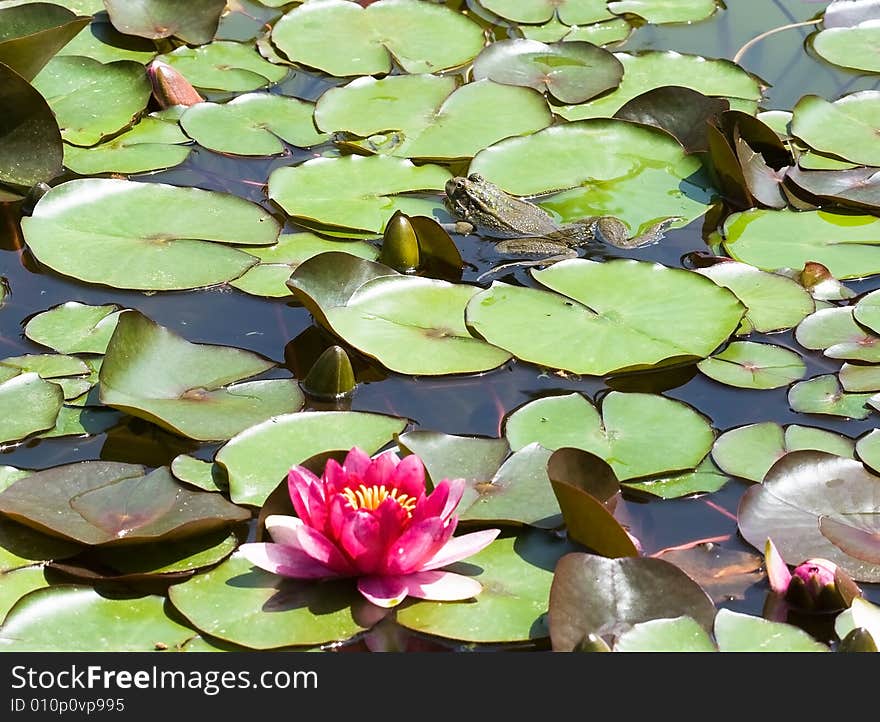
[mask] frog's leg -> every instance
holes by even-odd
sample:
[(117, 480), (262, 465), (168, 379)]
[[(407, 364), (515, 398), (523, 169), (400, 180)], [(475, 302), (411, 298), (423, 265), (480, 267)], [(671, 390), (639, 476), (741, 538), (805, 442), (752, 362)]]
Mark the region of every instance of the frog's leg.
[(618, 218), (611, 216), (602, 216), (593, 220), (593, 227), (596, 238), (609, 244), (621, 248), (635, 248), (654, 243), (662, 239), (665, 232), (671, 224), (682, 218), (671, 216), (654, 223), (642, 233), (630, 238), (628, 227)]
[(554, 255), (552, 259), (548, 258), (542, 259), (538, 263), (546, 263), (552, 260), (559, 260), (576, 257), (578, 253), (575, 248), (555, 241), (532, 237), (523, 237), (503, 240), (495, 243), (495, 250), (504, 254)]
[(461, 235), (468, 235), (475, 232), (476, 229), (474, 225), (468, 221), (460, 220), (461, 221), (439, 223), (440, 227), (448, 233), (453, 233)]

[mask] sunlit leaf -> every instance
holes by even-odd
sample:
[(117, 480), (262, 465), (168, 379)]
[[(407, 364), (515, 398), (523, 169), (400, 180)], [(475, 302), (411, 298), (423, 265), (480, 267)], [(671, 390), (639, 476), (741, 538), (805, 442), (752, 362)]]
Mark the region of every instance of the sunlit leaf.
[(220, 16), (226, 5), (225, 0), (188, 0), (184, 5), (174, 0), (104, 0), (112, 24), (122, 33), (153, 39), (176, 37), (191, 45), (201, 45), (211, 41), (217, 29)]

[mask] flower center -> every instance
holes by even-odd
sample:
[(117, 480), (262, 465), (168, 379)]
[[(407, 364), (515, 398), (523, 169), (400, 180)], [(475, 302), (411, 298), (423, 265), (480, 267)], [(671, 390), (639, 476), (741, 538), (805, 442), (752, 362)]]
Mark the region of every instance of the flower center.
[(385, 499), (390, 498), (395, 501), (411, 516), (417, 500), (412, 496), (399, 492), (398, 488), (387, 489), (385, 485), (379, 486), (375, 485), (368, 487), (362, 484), (357, 489), (347, 488), (341, 492), (353, 510), (361, 509), (372, 511), (376, 509)]

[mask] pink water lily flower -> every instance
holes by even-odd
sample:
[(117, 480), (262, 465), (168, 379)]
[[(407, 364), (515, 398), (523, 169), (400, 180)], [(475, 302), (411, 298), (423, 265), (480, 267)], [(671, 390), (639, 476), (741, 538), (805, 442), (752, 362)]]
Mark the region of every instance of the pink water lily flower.
[(430, 494), (426, 493), (424, 465), (415, 454), (401, 458), (389, 451), (373, 459), (357, 446), (349, 451), (342, 465), (330, 458), (320, 478), (302, 466), (294, 466), (288, 473), (289, 494), (298, 516), (270, 515), (264, 523), (273, 542), (241, 544), (240, 551), (252, 564), (276, 574), (299, 579), (322, 579), (356, 576), (359, 591), (374, 604), (388, 608), (398, 604), (409, 595), (424, 599), (450, 601), (468, 599), (482, 591), (479, 581), (441, 568), (476, 553), (493, 541), (501, 530), (490, 529), (453, 537), (458, 519), (453, 513), (465, 489), (464, 479), (441, 480)]

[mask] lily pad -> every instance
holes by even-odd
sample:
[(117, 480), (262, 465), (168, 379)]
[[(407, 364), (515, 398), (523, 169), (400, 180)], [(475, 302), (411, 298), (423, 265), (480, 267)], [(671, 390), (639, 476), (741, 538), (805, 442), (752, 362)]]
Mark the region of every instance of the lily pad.
[(239, 155), (267, 156), (282, 153), (285, 149), (284, 141), (300, 148), (317, 145), (328, 140), (328, 135), (317, 132), (312, 119), (314, 104), (293, 98), (265, 93), (247, 93), (236, 97), (225, 104), (199, 103), (189, 107), (181, 117), (180, 123), (187, 134), (201, 145), (214, 151)]
[(520, 25), (519, 30), (525, 38), (547, 43), (562, 41), (568, 42), (573, 41), (587, 42), (600, 46), (606, 46), (620, 43), (628, 39), (634, 28), (624, 19), (615, 17), (609, 20), (581, 25), (570, 26), (560, 22), (555, 16), (542, 25)]
[(235, 554), (214, 569), (170, 588), (169, 596), (174, 607), (198, 629), (214, 637), (255, 649), (271, 649), (295, 645), (313, 645), (346, 640), (370, 627), (359, 623), (356, 606), (361, 601), (352, 580), (320, 582), (288, 579), (256, 568), (244, 557)]
[(880, 638), (880, 607), (859, 596), (853, 599), (850, 607), (839, 614), (836, 618), (834, 624), (834, 631), (840, 639), (845, 638), (853, 629), (862, 628), (868, 631), (875, 640)]
[(858, 25), (866, 21), (880, 18), (880, 7), (875, 0), (859, 0), (855, 2), (848, 0), (832, 0), (825, 9), (822, 15), (822, 23), (824, 28), (841, 27), (850, 27)]
[(57, 4), (37, 2), (19, 6), (0, 8), (0, 64), (6, 65), (28, 81), (32, 80), (52, 57), (90, 22), (90, 18), (81, 16)]
[(541, 23), (549, 21), (554, 16), (567, 25), (584, 25), (609, 19), (614, 17), (607, 7), (605, 0), (481, 0), (480, 5), (498, 16), (521, 23)]
[(335, 276), (343, 268), (357, 268), (369, 263), (352, 256), (333, 254), (321, 254), (300, 265), (290, 278), (289, 286), (300, 297), (306, 296), (311, 303), (317, 305), (328, 327), (347, 342), (394, 372), (417, 375), (435, 375), (478, 372), (496, 368), (510, 359), (510, 354), (471, 335), (464, 321), (465, 307), (479, 289), (473, 286), (399, 274), (392, 272), (372, 279), (353, 289), (349, 296), (341, 296), (336, 288), (322, 289), (320, 285), (330, 269)]
[[(877, 168), (861, 167), (839, 170), (803, 170), (799, 167), (788, 168), (786, 179), (811, 195), (838, 205), (871, 211), (880, 210), (880, 173)], [(803, 167), (804, 156), (798, 162)]]
[[(819, 310), (804, 319), (797, 328), (795, 336), (799, 344), (809, 349), (823, 350), (824, 355), (830, 358), (853, 360), (868, 362), (880, 362), (880, 337), (870, 332), (856, 322), (855, 313), (855, 307), (838, 307)], [(872, 312), (867, 304), (863, 309), (867, 318)]]
[(63, 148), (61, 135), (52, 110), (43, 97), (28, 81), (7, 66), (0, 64), (0, 105), (6, 109), (0, 119), (0, 183), (29, 188), (37, 183), (51, 180), (61, 173)]
[(736, 334), (743, 335), (754, 331), (765, 333), (793, 328), (815, 310), (815, 303), (807, 290), (793, 279), (781, 275), (766, 272), (744, 263), (724, 261), (696, 271), (710, 278), (719, 285), (730, 289), (748, 309)]
[(228, 491), (228, 483), (221, 469), (215, 463), (203, 460), (182, 453), (174, 458), (171, 465), (172, 474), (179, 480), (207, 491)]
[(53, 427), (64, 400), (61, 387), (49, 381), (44, 381), (35, 371), (16, 375), (0, 383), (0, 404), (7, 409), (16, 409), (15, 413), (4, 413), (0, 419), (0, 443), (18, 441), (38, 432), (47, 430)]
[[(81, 546), (66, 540), (44, 534), (5, 518), (0, 518), (0, 574), (16, 569), (43, 563), (72, 556), (82, 550)], [(8, 488), (11, 484), (0, 485), (2, 489)], [(23, 478), (31, 473), (29, 472), (17, 477)]]
[(806, 262), (818, 262), (826, 266), (837, 279), (859, 278), (880, 272), (880, 218), (866, 215), (846, 215), (823, 211), (805, 211), (754, 209), (730, 215), (724, 223), (724, 247), (734, 259), (768, 271), (784, 268), (803, 268)]
[(824, 558), (838, 565), (856, 581), (875, 582), (880, 578), (880, 565), (855, 557), (833, 542), (820, 528), (829, 520), (843, 532), (876, 534), (877, 512), (876, 491), (880, 478), (870, 473), (861, 462), (817, 451), (797, 451), (787, 455), (773, 465), (761, 485), (751, 487), (741, 499), (738, 511), (739, 531), (747, 541), (760, 550), (770, 536), (786, 563), (794, 565), (811, 558)]
[(408, 454), (414, 454), (422, 460), (430, 483), (433, 488), (444, 479), (463, 478), (471, 485), (490, 480), (510, 453), (510, 449), (505, 439), (455, 436), (433, 431), (421, 430), (413, 430), (399, 435), (396, 440), (400, 448)]
[(613, 648), (617, 652), (711, 652), (718, 651), (709, 633), (692, 618), (687, 616), (671, 618), (660, 618), (638, 623), (618, 637)]
[(534, 278), (553, 292), (495, 283), (488, 289), (475, 295), (467, 307), (467, 326), (488, 342), (505, 349), (525, 361), (582, 374), (599, 375), (648, 367), (665, 361), (702, 358), (713, 352), (738, 326), (745, 309), (730, 291), (719, 287), (699, 274), (646, 262), (619, 260), (601, 263), (574, 258), (553, 264), (550, 268), (532, 273)]
[(34, 342), (47, 346), (62, 354), (90, 353), (103, 354), (123, 309), (114, 304), (93, 306), (74, 301), (69, 301), (32, 317), (24, 327), (25, 335)]
[(816, 95), (807, 95), (801, 98), (795, 106), (791, 123), (792, 134), (812, 148), (859, 164), (880, 166), (880, 153), (876, 140), (880, 127), (880, 91), (862, 91), (847, 95), (832, 103)]
[(880, 333), (880, 292), (873, 291), (860, 298), (852, 310), (854, 320), (860, 324), (877, 333)]
[(550, 194), (539, 199), (537, 203), (563, 223), (598, 215), (612, 215), (622, 220), (633, 235), (664, 219), (678, 218), (673, 227), (694, 219), (707, 211), (713, 195), (708, 179), (700, 176), (701, 166), (694, 156), (689, 156), (676, 140), (663, 131), (615, 119), (597, 119), (576, 123), (557, 124), (529, 136), (503, 140), (476, 155), (469, 168), (469, 173), (478, 173), (508, 192), (520, 196)]
[[(461, 66), (473, 59), (483, 47), (484, 39), (480, 26), (465, 16), (445, 6), (413, 0), (380, 0), (364, 7), (346, 0), (309, 0), (292, 9), (274, 25), (271, 35), (273, 43), (290, 61), (322, 70), (334, 76), (373, 75), (390, 73), (393, 59), (408, 73), (435, 72)], [(328, 27), (334, 27), (332, 35), (325, 32)]]
[(39, 261), (60, 273), (86, 281), (115, 287), (148, 290), (177, 290), (217, 284), (236, 278), (258, 261), (254, 256), (223, 244), (269, 245), (277, 239), (280, 224), (258, 205), (224, 193), (152, 183), (141, 183), (112, 179), (78, 179), (56, 186), (39, 200), (31, 217), (22, 220), (22, 228), (29, 248)]
[(57, 438), (68, 436), (90, 436), (106, 432), (120, 421), (123, 415), (115, 410), (100, 408), (86, 408), (65, 405), (60, 409), (53, 428), (38, 435), (40, 439)]
[(249, 518), (251, 513), (226, 501), (221, 495), (192, 491), (179, 485), (164, 467), (148, 473), (143, 466), (118, 462), (86, 461), (49, 468), (20, 479), (0, 493), (0, 511), (10, 518), (39, 531), (83, 544), (96, 545), (178, 539), (209, 532)]
[(867, 21), (855, 26), (825, 28), (812, 38), (812, 48), (821, 58), (832, 64), (853, 70), (880, 73), (880, 60), (877, 53), (877, 48), (880, 44), (880, 19)]
[(175, 0), (104, 0), (111, 22), (121, 33), (153, 39), (176, 37), (191, 45), (202, 45), (211, 41), (217, 29), (220, 17), (226, 5), (225, 0), (189, 0), (184, 6)]
[(0, 616), (0, 624), (18, 600), (30, 592), (49, 586), (43, 566), (33, 566), (31, 567), (24, 567), (9, 571), (0, 573)]
[(199, 570), (219, 563), (231, 554), (240, 542), (235, 534), (221, 530), (209, 534), (173, 541), (146, 545), (133, 555), (130, 548), (107, 547), (96, 550), (94, 556), (99, 563), (119, 572), (120, 576), (155, 576), (177, 574)]
[(661, 474), (648, 479), (628, 482), (621, 484), (626, 488), (645, 493), (663, 499), (674, 499), (698, 494), (711, 493), (718, 491), (730, 481), (728, 475), (720, 471), (710, 458), (706, 457), (695, 469), (671, 474)]
[(869, 393), (860, 394), (847, 392), (842, 389), (835, 374), (824, 374), (808, 380), (795, 383), (788, 391), (788, 400), (792, 410), (803, 413), (811, 413), (838, 416), (854, 419), (866, 419), (872, 411), (866, 405), (873, 395)]
[(698, 91), (707, 96), (729, 98), (732, 107), (749, 110), (762, 98), (762, 81), (727, 59), (714, 59), (671, 51), (643, 51), (637, 54), (620, 52), (614, 54), (624, 66), (623, 80), (617, 89), (599, 98), (580, 104), (561, 106), (556, 112), (568, 121), (612, 116), (627, 102), (646, 91), (663, 86), (682, 86)]
[(499, 538), (478, 553), (448, 568), (454, 571), (473, 577), (482, 584), (483, 589), (474, 601), (461, 603), (418, 601), (401, 605), (396, 614), (396, 622), (409, 629), (452, 639), (480, 643), (525, 641), (546, 638), (548, 634), (545, 619), (554, 567), (560, 557), (572, 549), (571, 545), (542, 531), (535, 530), (515, 536)]
[(230, 285), (252, 295), (271, 297), (285, 297), (293, 294), (287, 283), (293, 271), (302, 263), (312, 257), (325, 252), (340, 252), (372, 261), (379, 257), (379, 250), (373, 245), (365, 241), (351, 241), (326, 239), (307, 232), (298, 233), (282, 233), (275, 244), (269, 246), (248, 248), (246, 252), (258, 258), (260, 263), (246, 271), (244, 275), (232, 281)]
[(472, 72), (474, 79), (489, 79), (495, 82), (530, 87), (540, 92), (547, 92), (560, 102), (574, 104), (583, 102), (617, 86), (623, 77), (623, 66), (613, 54), (591, 43), (574, 41), (549, 45), (534, 40), (520, 39), (509, 39), (494, 42), (481, 51), (474, 62)]
[(33, 80), (33, 85), (45, 98), (56, 117), (63, 140), (74, 145), (91, 146), (129, 126), (145, 109), (151, 93), (151, 87), (143, 65), (135, 61), (121, 60), (105, 64), (90, 58), (75, 56), (57, 56), (52, 58)]
[(433, 216), (444, 208), (439, 201), (405, 195), (420, 190), (441, 191), (451, 175), (446, 169), (430, 164), (415, 166), (408, 160), (383, 156), (362, 157), (346, 156), (338, 158), (317, 158), (294, 167), (281, 167), (272, 172), (269, 178), (268, 195), (291, 215), (322, 224), (377, 233), (382, 233), (387, 222), (396, 211), (409, 215)]
[(712, 16), (718, 9), (718, 3), (714, 0), (616, 0), (608, 3), (608, 9), (614, 14), (633, 14), (652, 24), (681, 23), (690, 23), (700, 21)]
[(134, 597), (104, 596), (91, 587), (63, 584), (37, 590), (23, 597), (10, 611), (0, 629), (0, 647), (3, 651), (94, 652), (143, 652), (175, 648), (194, 635), (194, 631), (171, 619), (165, 612), (165, 597), (157, 595)]
[(732, 343), (722, 351), (696, 364), (700, 371), (716, 381), (735, 387), (754, 389), (770, 389), (783, 387), (803, 377), (806, 372), (806, 364), (797, 353), (776, 345), (744, 341)]
[(288, 69), (269, 62), (260, 56), (251, 45), (230, 41), (214, 41), (208, 44), (195, 47), (182, 46), (169, 53), (158, 56), (158, 60), (166, 63), (179, 72), (196, 88), (221, 91), (240, 92), (250, 91), (279, 82), (285, 78), (288, 73)]
[(827, 430), (793, 424), (784, 427), (774, 422), (761, 422), (728, 430), (718, 437), (711, 452), (713, 460), (725, 473), (755, 482), (761, 482), (772, 465), (790, 451), (801, 450), (816, 450), (854, 459), (855, 446), (852, 439)]
[(880, 366), (874, 364), (860, 365), (844, 363), (841, 368), (838, 374), (841, 385), (844, 390), (854, 392), (880, 391)]
[(156, 423), (169, 431), (200, 440), (225, 440), (251, 426), (279, 414), (294, 412), (302, 407), (304, 398), (295, 380), (279, 379), (235, 383), (273, 368), (273, 362), (242, 349), (191, 343), (135, 311), (121, 315), (108, 347), (100, 373), (100, 398), (102, 403)]
[(81, 175), (93, 175), (106, 172), (130, 174), (172, 167), (178, 165), (187, 159), (192, 149), (187, 136), (181, 131), (176, 119), (166, 119), (156, 113), (143, 118), (129, 130), (113, 139), (88, 148), (65, 144), (64, 155), (64, 166)]
[(716, 611), (711, 599), (702, 588), (674, 564), (655, 558), (629, 557), (610, 559), (586, 553), (570, 553), (561, 558), (557, 564), (550, 593), (549, 620), (551, 640), (554, 651), (572, 651), (591, 634), (601, 637), (620, 635), (636, 624), (654, 619), (690, 616), (706, 631), (711, 630)]
[[(0, 466), (0, 492), (19, 479), (29, 475), (34, 472), (24, 469), (20, 469), (10, 466)], [(0, 571), (4, 570), (0, 567)]]
[(339, 411), (312, 411), (282, 415), (253, 426), (229, 440), (216, 454), (215, 461), (224, 468), (228, 475), (231, 498), (235, 503), (261, 506), (283, 479), (292, 465), (301, 463), (315, 455), (335, 450), (346, 450), (358, 446), (368, 453), (377, 451), (405, 428), (408, 420), (374, 413)]
[[(482, 149), (506, 137), (530, 134), (551, 124), (552, 116), (543, 97), (530, 89), (500, 84), (487, 79), (480, 79), (458, 87), (453, 76), (415, 75), (399, 75), (382, 78), (360, 78), (343, 87), (327, 90), (320, 98), (315, 108), (315, 124), (324, 131), (347, 131), (366, 140), (354, 142), (358, 147), (378, 153), (410, 158), (431, 158), (444, 159), (469, 158)], [(485, 123), (486, 116), (492, 116), (492, 123)]]
[(115, 29), (105, 13), (101, 12), (92, 17), (91, 22), (57, 53), (60, 55), (84, 56), (105, 63), (121, 60), (132, 60), (147, 65), (158, 53), (155, 43), (147, 39), (121, 33)]
[(653, 394), (612, 392), (602, 399), (601, 414), (584, 396), (575, 393), (563, 396), (546, 397), (529, 403), (513, 412), (505, 421), (505, 435), (514, 451), (536, 442), (548, 449), (554, 450), (565, 447), (582, 449), (608, 461), (619, 480), (627, 480), (676, 470), (691, 469), (698, 465), (712, 447), (714, 434), (707, 420), (684, 403)]

